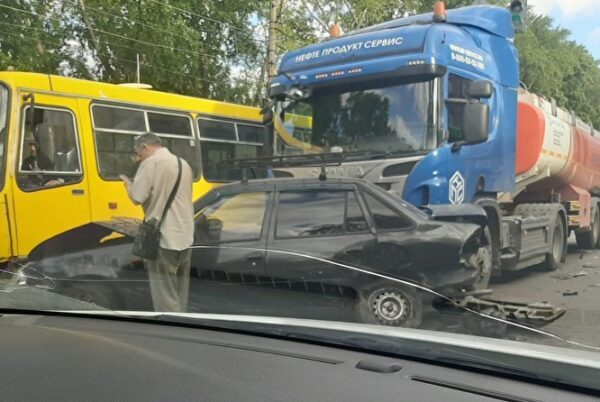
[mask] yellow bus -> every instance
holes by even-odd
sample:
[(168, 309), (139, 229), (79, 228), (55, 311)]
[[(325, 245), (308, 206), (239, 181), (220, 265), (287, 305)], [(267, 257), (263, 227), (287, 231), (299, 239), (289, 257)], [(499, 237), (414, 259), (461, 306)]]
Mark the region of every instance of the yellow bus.
[(105, 221), (115, 217), (142, 217), (142, 209), (130, 203), (119, 175), (134, 176), (136, 169), (133, 147), (134, 138), (147, 131), (161, 136), (164, 145), (191, 164), (195, 176), (194, 195), (196, 199), (218, 184), (236, 178), (236, 172), (219, 168), (218, 163), (224, 159), (256, 157), (260, 155), (264, 142), (264, 129), (259, 109), (233, 104), (131, 87), (42, 74), (7, 71), (0, 73), (0, 263), (27, 258), (34, 248), (57, 235), (91, 222)]

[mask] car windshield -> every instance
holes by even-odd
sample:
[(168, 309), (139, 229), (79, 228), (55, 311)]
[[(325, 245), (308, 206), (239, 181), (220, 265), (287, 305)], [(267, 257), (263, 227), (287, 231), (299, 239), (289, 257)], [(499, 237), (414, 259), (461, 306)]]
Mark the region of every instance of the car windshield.
[[(532, 15), (523, 21), (526, 31), (514, 30), (508, 10), (466, 1), (445, 2), (462, 7), (443, 14), (443, 2), (422, 1), (310, 0), (187, 1), (182, 0), (94, 1), (0, 1), (0, 322), (12, 311), (69, 314), (75, 319), (76, 312), (134, 322), (150, 319), (154, 324), (223, 326), (225, 320), (236, 330), (260, 333), (314, 342), (336, 341), (347, 346), (398, 356), (403, 337), (443, 340), (427, 352), (445, 363), (450, 342), (468, 344), (489, 370), (504, 369), (478, 348), (480, 340), (511, 356), (516, 369), (535, 369), (516, 357), (533, 345), (553, 353), (584, 351), (600, 363), (600, 66), (600, 36), (578, 44), (600, 28), (599, 8), (589, 7), (586, 27), (537, 4), (550, 15)], [(579, 30), (570, 37), (566, 23)]]
[(384, 153), (416, 154), (428, 151), (435, 147), (435, 113), (433, 81), (423, 82), (360, 90), (349, 90), (345, 87), (323, 91), (303, 100), (283, 100), (278, 103), (279, 116), (283, 122), (279, 132), (279, 151), (285, 154), (302, 152), (307, 149), (313, 152), (349, 152), (366, 151)]

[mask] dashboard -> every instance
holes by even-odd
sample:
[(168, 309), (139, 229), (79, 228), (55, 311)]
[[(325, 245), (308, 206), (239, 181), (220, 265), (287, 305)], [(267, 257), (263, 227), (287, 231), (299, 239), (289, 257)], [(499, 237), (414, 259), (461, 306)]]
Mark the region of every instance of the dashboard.
[(311, 400), (344, 401), (480, 401), (484, 400), (533, 401), (572, 401), (597, 399), (581, 390), (556, 387), (546, 382), (533, 383), (482, 370), (465, 370), (456, 366), (432, 364), (414, 359), (368, 353), (360, 350), (329, 346), (316, 342), (306, 342), (242, 333), (237, 331), (187, 327), (169, 324), (106, 318), (52, 315), (3, 314), (0, 318), (0, 360), (3, 370), (0, 380), (2, 400), (114, 400), (307, 401)]

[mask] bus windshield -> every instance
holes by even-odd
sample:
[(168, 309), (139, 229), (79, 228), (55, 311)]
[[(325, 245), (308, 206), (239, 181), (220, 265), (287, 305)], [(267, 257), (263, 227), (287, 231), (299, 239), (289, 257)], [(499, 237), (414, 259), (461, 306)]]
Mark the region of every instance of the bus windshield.
[(433, 81), (423, 82), (354, 91), (341, 90), (318, 93), (306, 100), (282, 100), (278, 102), (276, 125), (279, 141), (278, 150), (281, 154), (341, 152), (358, 152), (365, 151), (380, 153), (415, 154), (432, 150), (435, 146), (435, 107), (433, 92)]
[(7, 128), (8, 124), (8, 89), (0, 84), (0, 191), (4, 186), (5, 173), (5, 168), (6, 164), (5, 161), (7, 150), (7, 142), (8, 132)]

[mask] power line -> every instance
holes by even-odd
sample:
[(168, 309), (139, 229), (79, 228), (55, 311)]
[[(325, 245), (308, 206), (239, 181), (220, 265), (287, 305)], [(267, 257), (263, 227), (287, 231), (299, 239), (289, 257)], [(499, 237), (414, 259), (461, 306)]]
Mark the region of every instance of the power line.
[[(96, 51), (96, 53), (91, 53), (92, 56), (105, 57), (111, 59), (122, 61), (132, 64), (137, 64), (137, 61), (126, 59), (116, 56), (112, 54), (104, 53)], [(48, 33), (47, 31), (30, 27), (24, 25), (7, 23), (5, 22), (0, 22), (0, 24), (37, 31), (37, 32)], [(142, 65), (150, 67), (156, 70), (164, 71), (187, 77), (187, 75), (171, 70), (157, 67), (147, 62), (143, 62)], [(66, 44), (39, 39), (36, 39), (46, 43), (58, 46), (66, 46)], [(194, 76), (194, 79), (209, 82), (214, 84), (218, 84), (216, 81), (200, 78)], [(136, 50), (136, 49), (126, 46), (111, 43), (107, 42), (110, 46), (123, 47), (130, 49)], [(56, 34), (64, 37), (69, 36), (68, 34), (56, 33)], [(20, 38), (22, 39), (33, 40), (37, 40), (32, 38)]]
[[(49, 34), (51, 33), (45, 30), (27, 26), (26, 25), (6, 23), (7, 22), (0, 22), (0, 24), (31, 30), (43, 33)], [(139, 49), (129, 46), (121, 44), (118, 44), (104, 40), (106, 44), (112, 47), (116, 47), (131, 50), (137, 53)], [(53, 33), (53, 35), (57, 35), (66, 38), (74, 38), (75, 36), (69, 34), (63, 33)], [(101, 56), (102, 53), (96, 50)]]
[[(135, 42), (145, 45), (154, 47), (159, 48), (191, 54), (198, 56), (202, 56), (215, 59), (219, 56), (212, 55), (205, 53), (188, 50), (166, 45), (159, 44), (145, 41), (128, 37), (107, 31), (96, 28), (90, 27), (91, 30), (118, 38)], [(28, 14), (40, 17), (40, 15), (36, 13), (29, 11), (0, 4), (0, 8), (1, 7)], [(65, 21), (63, 21), (55, 17), (46, 16), (44, 17), (61, 23)], [(133, 48), (129, 48), (137, 51), (138, 49)]]
[(228, 27), (242, 32), (247, 34), (247, 30), (241, 27), (236, 26), (226, 22), (220, 21), (210, 17), (204, 16), (186, 9), (174, 6), (168, 3), (156, 0), (148, 0), (148, 1), (174, 9), (179, 11), (185, 13), (196, 16), (203, 19), (214, 22), (220, 25)]
[[(159, 71), (166, 72), (186, 78), (191, 81), (204, 81), (215, 85), (219, 85), (219, 83), (215, 81), (199, 77), (156, 66), (150, 63), (141, 63), (142, 67), (147, 67)], [(58, 42), (54, 42), (35, 38), (23, 37), (18, 34), (2, 31), (0, 31), (0, 34), (3, 34), (34, 42), (40, 42), (55, 45), (64, 45)], [(128, 63), (136, 66), (138, 61), (126, 59), (112, 55), (100, 53), (100, 56), (108, 57), (118, 61)], [(60, 56), (77, 63), (85, 65), (85, 61), (61, 53)]]
[[(86, 5), (85, 8), (86, 10), (90, 10), (97, 13), (129, 21), (135, 24), (147, 27), (156, 31), (168, 34), (172, 36), (180, 36), (179, 34), (174, 32), (165, 30), (158, 27), (138, 20), (131, 17), (127, 17), (120, 15), (115, 14), (96, 8)], [(250, 39), (258, 43), (264, 43), (264, 40), (259, 39), (250, 37)], [(79, 0), (66, 0), (75, 5), (80, 5)], [(211, 34), (206, 31), (198, 31), (207, 34)], [(236, 31), (232, 32), (238, 35), (241, 33)], [(247, 35), (243, 37), (248, 38)]]
[[(4, 34), (9, 36), (18, 37), (19, 39), (26, 40), (33, 42), (39, 42), (54, 45), (63, 46), (64, 44), (58, 42), (54, 42), (37, 38), (23, 37), (22, 34), (18, 34), (4, 31), (0, 31), (0, 34)], [(60, 54), (60, 56), (69, 59), (78, 63), (85, 64), (84, 61), (74, 58), (65, 54)]]

